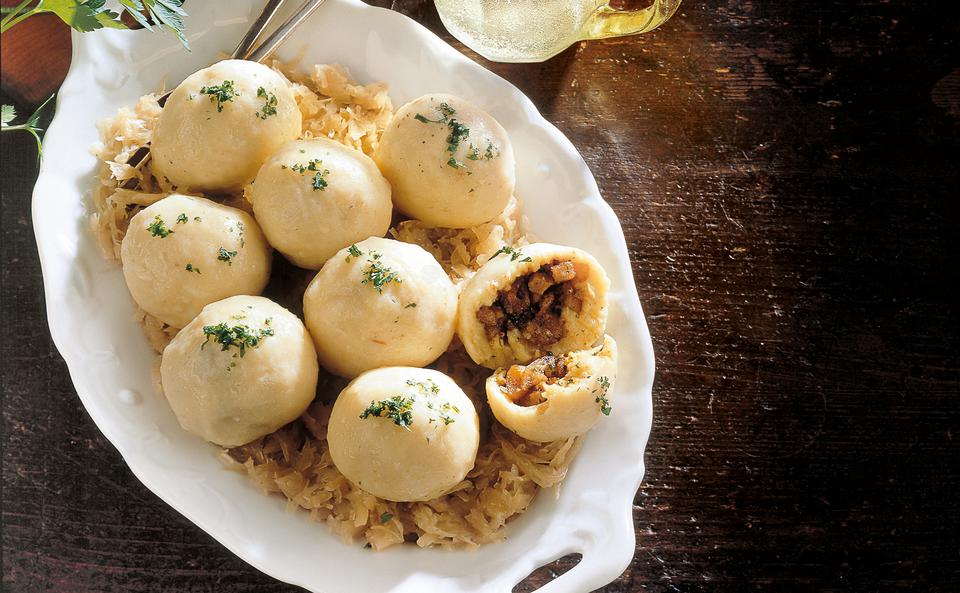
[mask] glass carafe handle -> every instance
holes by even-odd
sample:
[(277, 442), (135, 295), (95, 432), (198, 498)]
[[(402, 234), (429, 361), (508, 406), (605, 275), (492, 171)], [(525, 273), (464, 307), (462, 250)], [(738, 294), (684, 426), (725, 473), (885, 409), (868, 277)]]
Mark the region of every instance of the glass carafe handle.
[(680, 4), (680, 0), (653, 0), (648, 7), (634, 10), (620, 10), (612, 7), (607, 2), (595, 11), (584, 25), (582, 32), (583, 39), (596, 39), (642, 33), (652, 30), (666, 21), (674, 14)]

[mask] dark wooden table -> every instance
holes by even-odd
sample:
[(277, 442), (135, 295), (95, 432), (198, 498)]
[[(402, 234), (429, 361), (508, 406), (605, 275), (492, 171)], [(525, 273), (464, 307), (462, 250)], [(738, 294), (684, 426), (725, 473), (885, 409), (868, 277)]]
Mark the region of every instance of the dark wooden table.
[[(646, 456), (648, 473), (636, 498), (637, 549), (631, 567), (604, 592), (665, 591), (960, 591), (960, 322), (954, 285), (960, 278), (960, 157), (960, 28), (944, 2), (688, 0), (673, 21), (647, 36), (583, 44), (542, 65), (486, 65), (517, 84), (582, 151), (624, 227), (657, 355), (654, 425)], [(30, 194), (35, 172), (30, 138), (2, 135), (2, 300), (3, 430), (3, 588), (12, 592), (275, 592), (295, 590), (253, 570), (153, 496), (134, 478), (85, 413), (47, 332), (40, 274), (30, 220)], [(446, 37), (430, 1), (409, 1), (395, 6)], [(4, 37), (4, 99), (44, 96), (7, 76), (11, 38)], [(575, 561), (567, 558), (538, 573), (518, 590), (529, 591)], [(52, 86), (63, 72), (48, 68), (39, 79)]]

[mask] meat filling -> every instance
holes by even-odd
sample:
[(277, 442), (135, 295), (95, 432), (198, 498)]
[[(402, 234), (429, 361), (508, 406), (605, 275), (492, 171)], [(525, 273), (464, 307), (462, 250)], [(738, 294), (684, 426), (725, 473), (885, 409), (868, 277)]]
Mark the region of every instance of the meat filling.
[(537, 359), (525, 366), (519, 365), (513, 365), (507, 370), (503, 383), (503, 390), (511, 401), (520, 406), (534, 406), (546, 401), (543, 397), (543, 386), (555, 383), (566, 375), (567, 369), (564, 358), (548, 355)]
[(505, 290), (501, 291), (492, 305), (481, 307), (477, 312), (477, 319), (485, 328), (488, 338), (503, 336), (511, 328), (517, 328), (524, 339), (537, 348), (544, 349), (563, 338), (566, 332), (561, 314), (564, 307), (579, 313), (582, 307), (582, 303), (573, 284), (577, 274), (573, 262), (568, 260), (545, 264), (536, 271), (518, 278)]

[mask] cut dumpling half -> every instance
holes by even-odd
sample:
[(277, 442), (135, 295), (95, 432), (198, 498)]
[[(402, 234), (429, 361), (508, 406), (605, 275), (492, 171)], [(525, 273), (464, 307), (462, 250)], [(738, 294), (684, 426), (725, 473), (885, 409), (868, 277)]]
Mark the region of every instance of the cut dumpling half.
[(463, 288), (458, 315), (458, 333), (468, 353), (476, 363), (491, 368), (527, 363), (548, 353), (563, 353), (590, 347), (598, 343), (604, 333), (607, 316), (607, 296), (609, 281), (604, 270), (594, 258), (580, 249), (544, 243), (537, 243), (518, 248), (505, 247), (480, 268)]
[(617, 345), (611, 337), (605, 336), (602, 346), (561, 355), (546, 355), (526, 365), (515, 365), (505, 369), (499, 369), (486, 382), (487, 399), (491, 409), (498, 421), (507, 428), (525, 439), (541, 442), (555, 441), (586, 433), (605, 415), (609, 415), (612, 409), (610, 399), (617, 372)]

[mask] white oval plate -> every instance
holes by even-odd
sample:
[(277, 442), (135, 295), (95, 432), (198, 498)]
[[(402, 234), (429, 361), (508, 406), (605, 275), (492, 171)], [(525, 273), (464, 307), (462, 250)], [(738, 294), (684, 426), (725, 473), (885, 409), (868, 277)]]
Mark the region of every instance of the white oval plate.
[(508, 591), (537, 567), (574, 551), (584, 555), (578, 565), (541, 589), (543, 593), (590, 591), (612, 581), (628, 566), (635, 547), (631, 505), (644, 471), (643, 454), (652, 419), (651, 388), (655, 368), (652, 346), (635, 288), (624, 237), (615, 214), (601, 198), (590, 171), (570, 141), (545, 119), (518, 89), (460, 54), (426, 29), (403, 15), (353, 0), (329, 0), (286, 45), (280, 56), (289, 59), (306, 47), (304, 63), (341, 63), (361, 82), (386, 81), (397, 106), (427, 92), (448, 92), (468, 98), (493, 114), (510, 134), (517, 158), (517, 194), (523, 198), (534, 231), (545, 240), (580, 247), (592, 253), (607, 269), (612, 283), (609, 329), (620, 344), (620, 373), (612, 400), (613, 412), (592, 431), (559, 491), (542, 491), (526, 513), (508, 526), (506, 541), (459, 553), (401, 545), (379, 553), (342, 543), (321, 524), (310, 522), (306, 513), (286, 513), (281, 498), (263, 496), (244, 476), (222, 469), (213, 446), (181, 430), (164, 400), (152, 392), (151, 372), (154, 356), (133, 319), (133, 306), (118, 266), (103, 259), (87, 230), (86, 217), (96, 163), (87, 148), (98, 140), (95, 122), (167, 82), (171, 86), (232, 48), (261, 2), (220, 0), (190, 3), (190, 55), (170, 35), (108, 30), (73, 36), (73, 64), (58, 96), (56, 116), (46, 135), (43, 162), (33, 198), (33, 220), (42, 265), (50, 330), (87, 412), (145, 486), (248, 563), (273, 577), (322, 593), (395, 593)]

